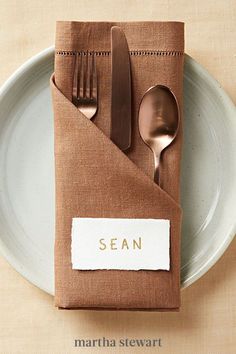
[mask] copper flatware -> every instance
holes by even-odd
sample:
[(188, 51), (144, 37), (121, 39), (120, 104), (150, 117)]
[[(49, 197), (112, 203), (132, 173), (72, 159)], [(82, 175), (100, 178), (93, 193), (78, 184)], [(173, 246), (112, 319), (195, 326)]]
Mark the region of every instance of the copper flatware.
[(125, 35), (121, 28), (117, 26), (111, 28), (112, 56), (112, 86), (111, 109), (111, 132), (110, 136), (112, 141), (123, 151), (127, 150), (131, 144), (131, 84), (130, 61), (129, 50)]
[(168, 87), (160, 85), (156, 85), (147, 90), (141, 101), (139, 111), (139, 129), (141, 137), (148, 147), (153, 151), (155, 164), (154, 177), (154, 181), (159, 185), (159, 167), (161, 155), (164, 149), (166, 149), (172, 142), (175, 138), (177, 134), (179, 126), (179, 109), (176, 97)]
[(79, 52), (81, 53), (76, 53), (74, 67), (73, 83), (72, 98), (73, 103), (80, 111), (83, 114), (89, 119), (93, 118), (97, 111), (98, 106), (97, 89), (97, 75), (96, 68), (95, 57), (94, 53), (86, 52)]

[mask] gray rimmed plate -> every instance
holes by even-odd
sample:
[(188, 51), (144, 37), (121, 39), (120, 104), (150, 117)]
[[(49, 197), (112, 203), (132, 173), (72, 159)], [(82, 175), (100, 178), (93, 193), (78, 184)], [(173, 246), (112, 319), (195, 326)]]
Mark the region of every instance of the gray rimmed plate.
[[(53, 247), (54, 243), (54, 171), (53, 148), (53, 118), (49, 85), (49, 78), (53, 70), (54, 48), (50, 47), (26, 62), (10, 77), (0, 90), (0, 223), (0, 252), (16, 270), (33, 283), (50, 294), (54, 293)], [(217, 82), (197, 63), (186, 54), (184, 76), (184, 143), (182, 169), (182, 205), (184, 213), (182, 239), (182, 258), (181, 277), (182, 287), (188, 286), (208, 271), (224, 252), (236, 233), (236, 214), (235, 210), (236, 200), (236, 110), (232, 102)]]

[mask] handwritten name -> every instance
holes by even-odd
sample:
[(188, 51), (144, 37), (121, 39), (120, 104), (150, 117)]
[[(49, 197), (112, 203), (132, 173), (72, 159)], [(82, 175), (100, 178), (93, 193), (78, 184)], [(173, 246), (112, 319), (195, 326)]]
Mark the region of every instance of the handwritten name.
[(118, 240), (118, 238), (112, 238), (108, 239), (102, 238), (99, 239), (99, 248), (101, 251), (110, 250), (114, 251), (117, 250), (141, 250), (142, 248), (142, 240), (140, 236), (139, 238), (130, 240), (128, 242), (126, 238), (123, 238)]

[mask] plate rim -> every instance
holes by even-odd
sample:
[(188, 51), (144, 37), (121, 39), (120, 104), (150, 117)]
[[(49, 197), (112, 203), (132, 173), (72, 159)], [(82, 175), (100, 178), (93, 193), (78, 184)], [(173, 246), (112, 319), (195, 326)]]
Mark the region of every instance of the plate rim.
[[(29, 70), (36, 65), (40, 64), (42, 60), (44, 61), (54, 55), (55, 46), (51, 46), (36, 54), (27, 60), (13, 72), (0, 88), (0, 105), (2, 99), (20, 78)], [(201, 268), (181, 283), (181, 289), (188, 287), (209, 271), (214, 264), (220, 259), (234, 238), (236, 231), (236, 218), (231, 231), (225, 239), (223, 243), (210, 258)], [(0, 237), (0, 253), (5, 259), (17, 272), (31, 283), (49, 294), (54, 295), (51, 288), (42, 284), (34, 278), (33, 273), (18, 261), (14, 255), (9, 251)], [(189, 55), (185, 53), (185, 57), (186, 63), (194, 68), (197, 68), (198, 73), (203, 77), (207, 79), (208, 84), (214, 88), (220, 95), (227, 108), (232, 111), (236, 118), (236, 108), (231, 98), (224, 90), (216, 79), (200, 64)], [(234, 124), (236, 125), (236, 119)]]

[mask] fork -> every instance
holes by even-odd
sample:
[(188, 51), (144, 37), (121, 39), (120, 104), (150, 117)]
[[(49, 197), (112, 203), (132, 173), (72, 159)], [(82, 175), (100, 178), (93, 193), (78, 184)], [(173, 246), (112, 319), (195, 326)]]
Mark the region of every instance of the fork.
[(94, 52), (81, 52), (76, 54), (75, 59), (73, 79), (72, 102), (79, 110), (83, 114), (89, 119), (93, 118), (97, 111), (98, 105), (97, 94), (97, 76), (95, 58)]

